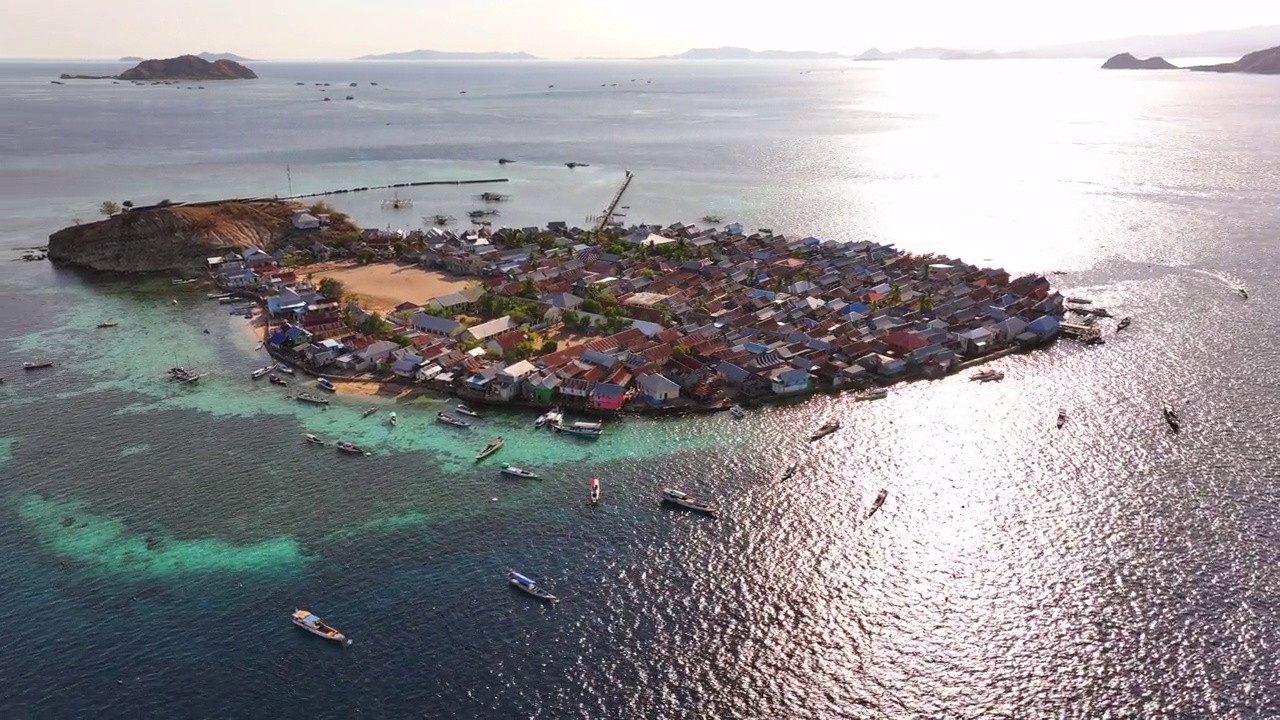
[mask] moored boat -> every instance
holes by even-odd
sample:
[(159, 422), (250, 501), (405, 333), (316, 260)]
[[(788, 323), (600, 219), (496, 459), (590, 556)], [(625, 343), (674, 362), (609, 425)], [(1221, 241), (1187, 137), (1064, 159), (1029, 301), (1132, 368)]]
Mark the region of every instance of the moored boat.
[(97, 328), (109, 328), (118, 326), (119, 324), (118, 322), (110, 321), (105, 321), (97, 324)]
[(830, 419), (809, 437), (809, 441), (812, 442), (816, 441), (839, 430), (841, 426), (839, 419)]
[(1180, 431), (1180, 419), (1176, 411), (1169, 405), (1167, 404), (1163, 406), (1162, 411), (1163, 416), (1166, 422), (1172, 431), (1176, 433)]
[(1132, 321), (1131, 317), (1126, 316), (1120, 320), (1116, 327), (1116, 332), (1119, 332), (1125, 329), (1130, 325)]
[(52, 361), (40, 361), (36, 362), (24, 362), (23, 365), (24, 370), (32, 370), (52, 367), (55, 363)]
[(336, 387), (331, 381), (322, 377), (317, 379), (316, 385), (322, 389), (331, 392), (336, 392)]
[(603, 433), (602, 424), (589, 422), (575, 422), (570, 424), (556, 423), (551, 426), (553, 430), (593, 439), (600, 437)]
[(741, 405), (735, 404), (729, 408), (730, 415), (736, 419), (743, 419), (746, 415), (746, 410)]
[(193, 384), (197, 383), (201, 376), (198, 372), (180, 367), (170, 368), (168, 372), (169, 379), (172, 381), (187, 384)]
[(529, 479), (541, 479), (539, 475), (531, 471), (507, 464), (503, 462), (500, 472), (505, 475)]
[(799, 463), (793, 463), (785, 469), (780, 478), (780, 479), (784, 481), (789, 479), (796, 473), (799, 468)]
[(881, 489), (867, 512), (867, 517), (870, 517), (876, 513), (886, 501), (888, 493), (887, 489)]
[(1060, 408), (1058, 412), (1056, 424), (1057, 428), (1062, 428), (1066, 424), (1068, 417), (1067, 410), (1064, 408)]
[(290, 375), (294, 375), (295, 373), (293, 368), (284, 363), (277, 363), (274, 370)]
[(1002, 371), (987, 370), (977, 374), (971, 377), (971, 380), (976, 380), (983, 383), (990, 382), (1000, 381), (1004, 379), (1005, 373)]
[(499, 436), (489, 442), (475, 457), (475, 461), (478, 462), (486, 458), (499, 450), (504, 443), (503, 437)]
[(292, 620), (295, 625), (313, 634), (326, 639), (341, 642), (349, 642), (344, 634), (323, 622), (319, 617), (306, 610), (298, 609), (293, 615)]
[(1244, 299), (1249, 299), (1248, 291), (1244, 288), (1237, 288), (1237, 293)]
[(509, 583), (514, 587), (536, 598), (553, 603), (558, 602), (558, 598), (549, 592), (539, 586), (531, 579), (512, 570), (508, 574)]
[(553, 425), (563, 423), (564, 418), (562, 410), (559, 406), (554, 406), (546, 413), (547, 423), (548, 423)]
[(295, 397), (298, 401), (315, 404), (327, 405), (331, 402), (328, 399), (316, 396), (309, 393), (300, 393)]
[(1092, 303), (1092, 300), (1083, 298), (1071, 297), (1066, 298), (1066, 302), (1071, 303), (1086, 305)]
[(367, 408), (362, 414), (362, 418), (366, 418), (373, 414), (377, 412), (377, 408)]
[(455, 406), (455, 411), (463, 415), (477, 418), (481, 417), (481, 415), (464, 404), (459, 404)]
[(714, 516), (717, 512), (716, 506), (697, 498), (690, 496), (683, 492), (678, 490), (667, 488), (662, 491), (662, 499), (666, 502), (674, 504), (681, 507)]
[(471, 423), (455, 417), (444, 412), (438, 412), (436, 416), (437, 421), (443, 423), (457, 427), (461, 427), (466, 428), (471, 427)]
[(273, 370), (273, 366), (268, 365), (254, 370), (251, 374), (251, 378), (256, 380), (261, 378), (265, 376)]
[(308, 433), (304, 435), (304, 439), (311, 444), (326, 445), (327, 443), (314, 434)]
[(280, 386), (286, 387), (288, 383), (282, 378), (274, 374), (267, 376), (270, 383)]
[(390, 425), (394, 428), (398, 425), (398, 420), (396, 412), (392, 411), (389, 415), (388, 421)]
[(854, 395), (854, 401), (870, 401), (883, 399), (887, 397), (887, 391), (883, 389), (878, 389)]
[(369, 455), (369, 453), (353, 443), (339, 440), (336, 444), (336, 448), (340, 451), (348, 454), (361, 455)]
[(590, 484), (590, 502), (594, 505), (599, 503), (600, 499), (600, 487), (598, 479), (592, 477)]

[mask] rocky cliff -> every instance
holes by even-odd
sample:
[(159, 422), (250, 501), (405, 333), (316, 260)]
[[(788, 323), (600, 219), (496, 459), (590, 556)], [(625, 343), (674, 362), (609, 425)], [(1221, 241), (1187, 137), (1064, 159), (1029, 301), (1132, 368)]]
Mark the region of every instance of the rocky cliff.
[(1280, 46), (1245, 54), (1239, 61), (1223, 64), (1191, 67), (1191, 71), (1202, 72), (1264, 74), (1280, 74)]
[(252, 246), (271, 251), (288, 243), (305, 249), (316, 242), (345, 245), (358, 238), (359, 230), (340, 214), (332, 214), (332, 226), (313, 230), (295, 230), (290, 222), (293, 212), (304, 206), (282, 201), (230, 200), (192, 205), (172, 205), (131, 209), (97, 222), (74, 225), (55, 232), (49, 237), (48, 258), (55, 263), (99, 270), (131, 273), (203, 271), (208, 258), (232, 249)]
[(1179, 69), (1161, 57), (1155, 57), (1140, 59), (1129, 53), (1121, 53), (1110, 58), (1102, 65), (1102, 69), (1121, 69), (1162, 70)]
[(240, 79), (254, 79), (258, 77), (252, 70), (237, 62), (221, 58), (214, 63), (194, 55), (184, 55), (175, 58), (146, 60), (119, 75), (117, 79), (126, 80), (151, 81), (167, 80), (202, 81)]

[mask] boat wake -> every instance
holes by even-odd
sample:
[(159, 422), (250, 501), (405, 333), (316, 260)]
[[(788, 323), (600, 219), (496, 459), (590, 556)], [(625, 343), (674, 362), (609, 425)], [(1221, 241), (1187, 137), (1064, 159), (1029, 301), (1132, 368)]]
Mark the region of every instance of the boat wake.
[(1230, 289), (1235, 290), (1245, 287), (1245, 283), (1238, 278), (1227, 273), (1219, 271), (1190, 268), (1183, 268), (1188, 271), (1218, 281)]

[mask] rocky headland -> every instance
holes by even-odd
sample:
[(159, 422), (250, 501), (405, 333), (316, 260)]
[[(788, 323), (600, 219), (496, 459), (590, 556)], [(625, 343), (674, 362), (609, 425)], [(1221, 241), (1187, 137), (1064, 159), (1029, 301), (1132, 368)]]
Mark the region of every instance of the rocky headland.
[(1257, 51), (1245, 55), (1235, 62), (1212, 65), (1194, 66), (1188, 69), (1194, 72), (1236, 73), (1257, 74), (1280, 74), (1280, 46)]
[[(49, 237), (48, 258), (57, 264), (124, 273), (169, 272), (195, 272), (203, 270), (209, 257), (232, 250), (253, 246), (268, 252), (287, 245), (309, 247), (318, 241), (333, 246), (350, 246), (359, 240), (360, 230), (343, 215), (323, 206), (308, 207), (299, 203), (277, 200), (226, 200), (195, 204), (167, 204), (123, 210), (97, 222), (78, 224), (58, 230)], [(315, 229), (296, 229), (291, 221), (298, 210), (327, 215), (329, 224)]]
[(1163, 70), (1180, 69), (1159, 56), (1142, 59), (1128, 53), (1121, 53), (1111, 57), (1102, 65), (1102, 69), (1141, 70)]
[(233, 60), (221, 59), (211, 62), (194, 55), (184, 55), (175, 58), (146, 60), (116, 76), (99, 76), (62, 74), (59, 79), (104, 79), (138, 81), (203, 81), (249, 79), (257, 79), (255, 71)]

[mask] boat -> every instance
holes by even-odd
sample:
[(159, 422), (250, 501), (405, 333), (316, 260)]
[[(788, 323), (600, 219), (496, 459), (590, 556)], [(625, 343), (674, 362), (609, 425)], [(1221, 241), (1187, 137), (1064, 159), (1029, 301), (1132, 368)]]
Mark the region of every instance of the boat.
[(327, 399), (307, 393), (299, 393), (296, 397), (297, 400), (304, 402), (315, 404), (327, 405), (331, 402)]
[(167, 372), (170, 380), (176, 382), (193, 384), (197, 383), (202, 376), (194, 371), (179, 367), (174, 367)]
[(327, 444), (326, 442), (321, 439), (317, 436), (309, 433), (304, 435), (306, 442), (313, 444), (317, 444), (323, 446)]
[(477, 418), (481, 417), (481, 415), (464, 404), (459, 404), (454, 407), (457, 413), (468, 416)]
[(796, 473), (799, 468), (798, 463), (793, 463), (785, 469), (780, 478), (780, 479), (784, 481), (789, 479)]
[(810, 436), (809, 441), (814, 442), (835, 432), (840, 429), (841, 425), (838, 419), (829, 420)]
[(1116, 332), (1119, 332), (1129, 327), (1132, 321), (1131, 317), (1126, 316), (1119, 321), (1116, 328)]
[(692, 510), (714, 516), (717, 511), (717, 507), (707, 502), (688, 495), (681, 491), (667, 488), (662, 491), (662, 499), (666, 502)]
[(590, 484), (590, 502), (594, 505), (599, 503), (600, 497), (600, 487), (598, 479), (592, 477)]
[(336, 448), (340, 451), (348, 454), (361, 455), (369, 455), (369, 453), (353, 443), (339, 440), (336, 444)]
[(398, 423), (397, 413), (393, 411), (389, 413), (389, 417), (388, 422), (392, 427), (396, 427)]
[(226, 295), (219, 298), (220, 304), (232, 304), (238, 302), (238, 298), (230, 295)]
[(467, 421), (457, 418), (444, 412), (438, 412), (436, 416), (437, 421), (457, 427), (467, 428), (471, 427), (471, 423)]
[(475, 461), (478, 462), (491, 455), (501, 448), (504, 443), (503, 437), (499, 436), (489, 442), (476, 456)]
[(529, 479), (541, 479), (539, 475), (531, 471), (507, 464), (503, 462), (500, 472), (506, 475)]
[(999, 381), (1005, 378), (1005, 374), (1001, 371), (988, 370), (977, 373), (969, 378), (971, 381), (988, 382)]
[(268, 375), (268, 379), (272, 384), (284, 387), (287, 387), (288, 382), (284, 379), (274, 374)]
[(1057, 428), (1062, 428), (1066, 424), (1068, 417), (1066, 408), (1060, 408), (1058, 412), (1056, 424)]
[(275, 369), (280, 372), (290, 375), (296, 374), (293, 368), (283, 363), (276, 363)]
[(534, 421), (535, 428), (540, 428), (549, 424), (553, 426), (563, 422), (563, 414), (558, 405), (553, 407)]
[(858, 394), (854, 396), (854, 401), (870, 401), (883, 399), (887, 397), (887, 391), (883, 389), (879, 389)]
[(509, 583), (516, 588), (536, 598), (553, 603), (558, 602), (558, 598), (537, 585), (533, 580), (514, 571), (509, 571), (508, 576)]
[(251, 374), (251, 378), (256, 380), (261, 378), (271, 372), (275, 367), (268, 365), (255, 370)]
[(1237, 288), (1237, 293), (1244, 299), (1249, 299), (1249, 296), (1245, 288)]
[(887, 489), (881, 489), (867, 512), (867, 517), (870, 517), (878, 511), (887, 499), (888, 493)]
[(551, 425), (552, 429), (558, 432), (564, 432), (582, 437), (597, 438), (601, 436), (603, 432), (603, 428), (602, 423), (594, 422), (584, 422), (580, 421), (567, 424), (560, 422), (555, 422)]
[(541, 428), (545, 426), (548, 422), (548, 418), (546, 412), (535, 419), (534, 424), (535, 429)]
[(1176, 411), (1171, 406), (1166, 404), (1162, 409), (1163, 416), (1166, 422), (1172, 431), (1176, 433), (1180, 431), (1180, 419)]
[(192, 284), (198, 281), (196, 279), (175, 279), (171, 280), (171, 285), (183, 285)]
[(1083, 298), (1071, 297), (1066, 298), (1066, 302), (1071, 303), (1086, 305), (1092, 303), (1092, 300)]
[(32, 370), (52, 367), (54, 365), (54, 361), (41, 361), (37, 362), (24, 362), (23, 365), (24, 370)]
[(215, 292), (209, 292), (206, 297), (211, 300), (217, 299), (219, 300), (226, 297), (231, 297), (231, 293)]
[(730, 415), (736, 419), (743, 419), (746, 415), (746, 410), (741, 405), (735, 404), (729, 408)]
[(362, 418), (366, 418), (373, 414), (377, 412), (377, 408), (367, 408), (362, 414)]
[(96, 328), (109, 328), (118, 326), (119, 324), (118, 322), (110, 321), (105, 321), (98, 324)]
[(323, 622), (319, 617), (306, 610), (297, 609), (292, 617), (293, 624), (313, 634), (326, 639), (341, 642), (349, 642), (344, 634)]
[(336, 388), (333, 383), (326, 378), (321, 377), (317, 380), (316, 385), (321, 388), (329, 392), (336, 392)]

